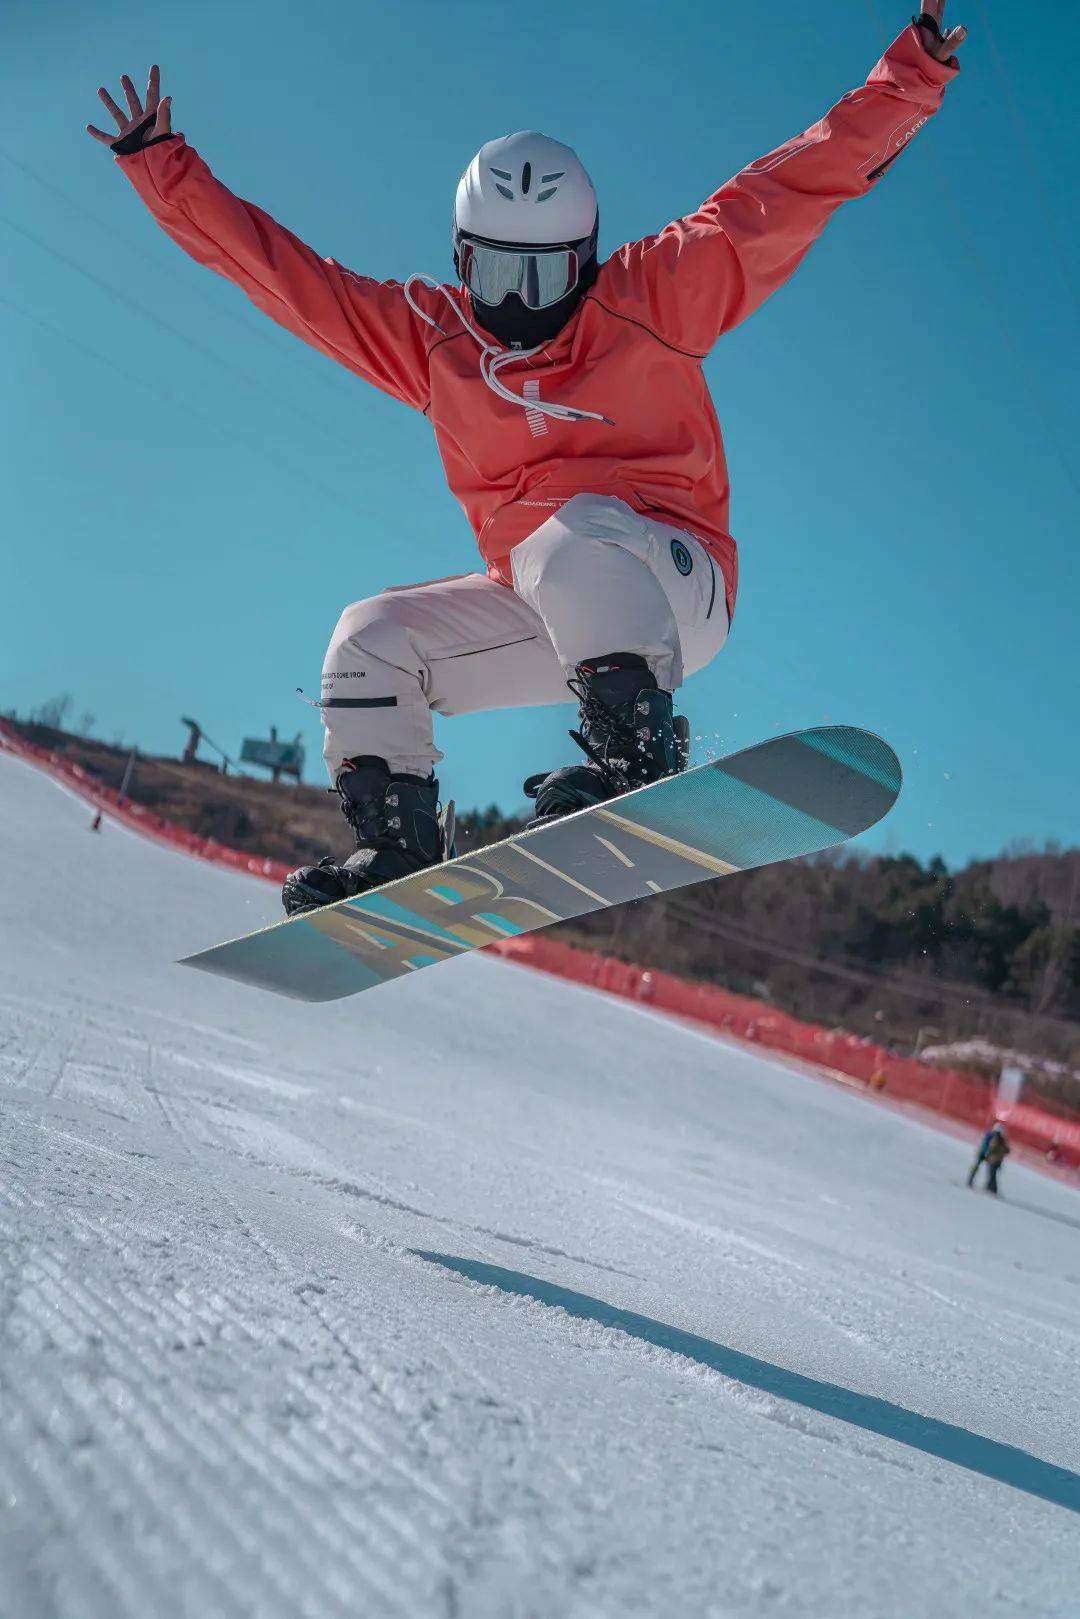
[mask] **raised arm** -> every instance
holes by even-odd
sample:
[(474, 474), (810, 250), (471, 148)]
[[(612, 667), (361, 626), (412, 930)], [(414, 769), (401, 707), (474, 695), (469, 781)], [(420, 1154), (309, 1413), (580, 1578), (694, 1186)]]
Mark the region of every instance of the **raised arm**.
[(117, 161), (159, 224), (191, 257), (230, 280), (276, 322), (393, 397), (423, 411), (429, 399), (426, 335), (430, 331), (408, 306), (399, 284), (359, 276), (320, 256), (262, 210), (238, 198), (216, 179), (184, 137), (171, 131), (171, 97), (161, 98), (158, 68), (151, 69), (144, 107), (127, 75), (121, 81), (129, 109), (126, 115), (104, 89), (98, 93), (118, 124), (119, 136), (88, 127), (88, 132), (115, 152)]
[(951, 51), (965, 37), (962, 28), (943, 35), (939, 26), (944, 0), (928, 0), (929, 10), (898, 37), (861, 88), (847, 93), (820, 122), (738, 173), (695, 211), (654, 236), (625, 246), (606, 263), (592, 296), (618, 313), (634, 317), (671, 345), (703, 357), (721, 335), (744, 319), (790, 277), (839, 205), (868, 191), (940, 105), (946, 85), (958, 69)]

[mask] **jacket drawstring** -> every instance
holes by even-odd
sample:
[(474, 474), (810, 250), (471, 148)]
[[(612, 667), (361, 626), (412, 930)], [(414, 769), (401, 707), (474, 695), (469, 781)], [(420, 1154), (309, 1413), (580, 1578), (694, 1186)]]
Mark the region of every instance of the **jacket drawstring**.
[(557, 420), (568, 421), (592, 420), (614, 425), (610, 419), (600, 413), (581, 410), (555, 402), (544, 401), (537, 398), (526, 398), (506, 386), (497, 375), (504, 366), (530, 357), (540, 352), (544, 344), (521, 350), (507, 350), (485, 338), (472, 324), (454, 300), (449, 289), (420, 271), (408, 276), (403, 288), (405, 299), (415, 314), (428, 325), (446, 336), (445, 329), (416, 303), (411, 293), (412, 284), (418, 281), (443, 297), (468, 333), (474, 338), (481, 350), (479, 369), (486, 386), (498, 397), (529, 411), (536, 411)]

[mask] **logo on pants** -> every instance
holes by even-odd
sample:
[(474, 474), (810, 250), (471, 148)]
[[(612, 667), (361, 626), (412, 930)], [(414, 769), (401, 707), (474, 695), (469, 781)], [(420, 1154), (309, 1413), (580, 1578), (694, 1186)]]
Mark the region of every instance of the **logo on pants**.
[(692, 572), (693, 564), (693, 558), (687, 546), (678, 537), (671, 540), (671, 552), (675, 567), (680, 575), (687, 576)]

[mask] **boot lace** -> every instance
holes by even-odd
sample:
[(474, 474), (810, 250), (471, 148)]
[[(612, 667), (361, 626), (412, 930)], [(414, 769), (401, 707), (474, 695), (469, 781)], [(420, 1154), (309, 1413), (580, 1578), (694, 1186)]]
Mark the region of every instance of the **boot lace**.
[[(635, 701), (629, 705), (634, 719), (629, 721), (593, 694), (584, 680), (572, 679), (566, 683), (580, 703), (582, 731), (571, 730), (570, 735), (609, 782), (623, 792), (629, 790), (631, 770), (635, 755), (643, 750), (643, 744), (649, 740), (649, 727), (638, 727), (635, 723), (639, 713), (648, 714), (648, 704)], [(595, 747), (589, 739), (594, 734), (599, 737), (599, 745)]]

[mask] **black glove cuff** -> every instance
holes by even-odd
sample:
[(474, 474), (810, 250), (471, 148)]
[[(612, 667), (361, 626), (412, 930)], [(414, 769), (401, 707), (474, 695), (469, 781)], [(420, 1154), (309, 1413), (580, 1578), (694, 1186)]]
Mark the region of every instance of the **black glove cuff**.
[(118, 155), (130, 155), (150, 146), (175, 137), (171, 133), (157, 136), (149, 136), (155, 123), (157, 114), (153, 112), (146, 115), (143, 120), (126, 134), (111, 144), (111, 150)]
[(945, 38), (936, 19), (929, 13), (925, 11), (911, 18), (913, 23), (916, 27), (927, 29), (940, 43)]

